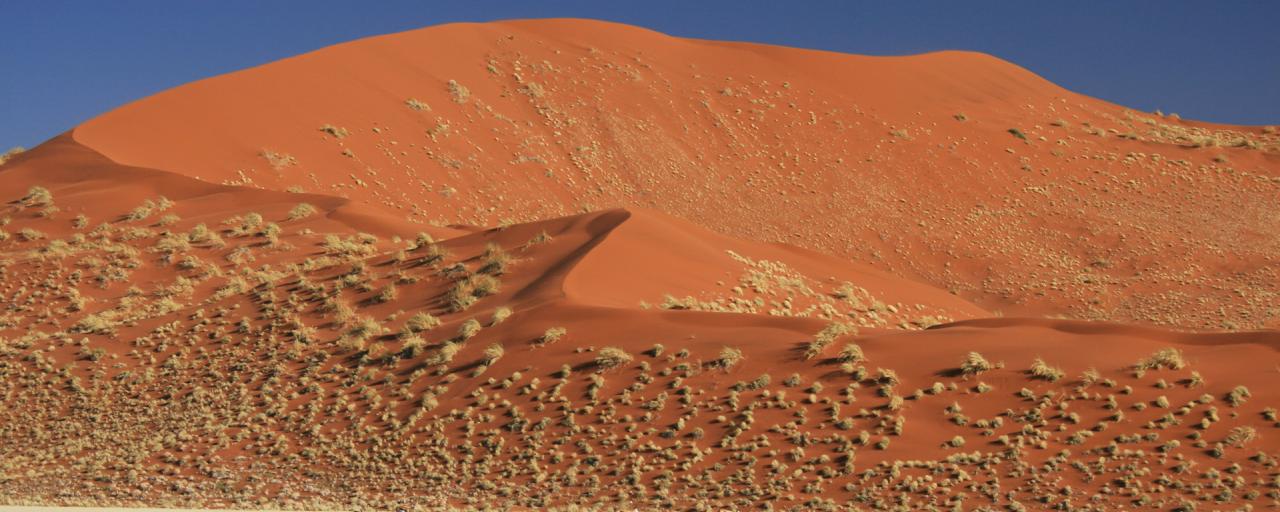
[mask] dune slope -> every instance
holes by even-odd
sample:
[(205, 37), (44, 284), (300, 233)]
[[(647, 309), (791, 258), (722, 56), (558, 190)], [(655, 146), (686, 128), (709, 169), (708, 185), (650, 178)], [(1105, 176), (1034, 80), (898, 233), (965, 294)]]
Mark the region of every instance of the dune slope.
[(674, 38), (631, 27), (573, 19), (444, 26), (359, 41), (177, 88), (111, 112), (0, 165), (0, 404), (0, 505), (47, 505), (347, 509), (547, 508), (656, 509), (1250, 509), (1279, 503), (1280, 332), (1255, 328), (1274, 324), (1275, 133), (1144, 115), (1071, 93), (997, 58), (962, 52), (881, 58)]
[(1280, 134), (1256, 128), (1214, 125), (1142, 113), (1073, 93), (998, 58), (969, 52), (946, 52), (904, 57), (869, 57), (757, 45), (680, 39), (633, 27), (581, 19), (446, 25), (356, 41), (165, 91), (94, 119), (72, 131), (76, 140), (121, 163), (187, 174), (210, 182), (307, 191), (365, 200), (424, 223), (489, 225), (617, 207), (650, 207), (735, 237), (802, 246), (917, 278), (1004, 313), (1118, 320), (1192, 328), (1253, 328), (1277, 325), (1277, 219), (1272, 208), (1280, 183)]

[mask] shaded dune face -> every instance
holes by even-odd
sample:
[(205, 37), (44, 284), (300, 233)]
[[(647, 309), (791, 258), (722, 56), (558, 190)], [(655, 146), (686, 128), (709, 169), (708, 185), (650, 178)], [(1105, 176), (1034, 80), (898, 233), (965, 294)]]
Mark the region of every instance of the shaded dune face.
[(1072, 93), (998, 58), (966, 52), (874, 57), (675, 38), (632, 27), (576, 19), (448, 25), (362, 40), (176, 88), (107, 113), (3, 164), (0, 174), (0, 395), (10, 414), (0, 424), (0, 504), (149, 505), (257, 508), (595, 507), (629, 509), (861, 508), (1232, 508), (1275, 502), (1280, 352), (1275, 295), (1277, 136), (1259, 128), (1214, 125), (1137, 112)]

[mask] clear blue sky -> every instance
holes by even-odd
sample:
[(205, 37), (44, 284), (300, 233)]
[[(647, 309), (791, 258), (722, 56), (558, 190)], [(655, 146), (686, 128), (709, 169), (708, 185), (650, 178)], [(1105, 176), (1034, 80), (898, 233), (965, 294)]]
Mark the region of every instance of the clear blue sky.
[(1161, 109), (1191, 118), (1239, 124), (1280, 124), (1280, 1), (1091, 1), (1087, 2), (869, 1), (714, 1), (510, 0), (506, 1), (344, 0), (275, 1), (267, 0), (0, 0), (0, 151), (15, 144), (30, 147), (104, 111), (170, 87), (357, 38), (449, 22), (542, 17), (580, 17), (619, 21), (685, 37), (749, 41), (866, 54), (907, 54), (944, 49), (980, 50), (1010, 60), (1070, 89), (1142, 110)]

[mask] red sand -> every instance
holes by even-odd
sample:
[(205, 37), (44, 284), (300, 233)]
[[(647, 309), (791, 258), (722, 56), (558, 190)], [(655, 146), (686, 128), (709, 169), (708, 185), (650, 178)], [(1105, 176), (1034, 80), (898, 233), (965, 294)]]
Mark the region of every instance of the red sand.
[[(621, 507), (816, 508), (852, 502), (861, 507), (1091, 507), (1264, 506), (1275, 501), (1280, 342), (1277, 325), (1280, 164), (1276, 133), (1148, 115), (1072, 93), (992, 56), (961, 52), (882, 58), (674, 38), (632, 27), (578, 19), (448, 25), (358, 41), (165, 91), (95, 119), (0, 166), (0, 293), (0, 395), (13, 414), (1, 420), (0, 503), (273, 507), (549, 506), (578, 503)], [(439, 317), (415, 351), (402, 333), (415, 312)], [(1139, 361), (1170, 347), (1182, 356), (1177, 369), (1134, 370)], [(1004, 365), (973, 376), (957, 372), (970, 351)], [(455, 291), (491, 278), (495, 287), (459, 308)], [(608, 345), (635, 358), (612, 369), (593, 362)], [(1026, 372), (1037, 357), (1064, 373), (1051, 382)], [(866, 359), (843, 368), (836, 356), (852, 342)], [(851, 326), (805, 356), (832, 323)], [(1137, 324), (1238, 331), (1180, 333)], [(481, 330), (467, 341), (454, 336), (472, 319)], [(219, 235), (224, 246), (195, 234), (200, 223)], [(298, 203), (312, 204), (315, 214), (291, 218)], [(47, 188), (52, 202), (28, 197), (34, 186)], [(724, 364), (725, 347), (740, 351), (741, 361)]]

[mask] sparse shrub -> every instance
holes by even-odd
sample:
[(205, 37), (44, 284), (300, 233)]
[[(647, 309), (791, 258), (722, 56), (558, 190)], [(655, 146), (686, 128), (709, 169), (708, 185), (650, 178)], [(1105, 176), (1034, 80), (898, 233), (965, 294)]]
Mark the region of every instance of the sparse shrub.
[(1149, 357), (1140, 361), (1135, 364), (1135, 368), (1145, 370), (1151, 370), (1163, 368), (1178, 370), (1186, 366), (1185, 360), (1181, 352), (1174, 348), (1166, 348), (1158, 351)]
[(461, 324), (457, 334), (457, 338), (464, 341), (473, 337), (481, 331), (482, 327), (479, 321), (472, 319), (468, 319)]
[(526, 242), (525, 246), (527, 247), (541, 244), (546, 243), (552, 240), (552, 236), (548, 234), (545, 230), (543, 230)]
[(860, 346), (854, 343), (849, 343), (842, 348), (837, 358), (840, 362), (849, 363), (860, 363), (865, 361), (865, 357)]
[(725, 346), (727, 347), (722, 348), (716, 361), (717, 366), (727, 370), (739, 364), (744, 358), (742, 351), (738, 348)]
[(762, 389), (766, 387), (770, 384), (771, 380), (771, 376), (768, 374), (763, 374), (749, 382), (746, 386), (747, 389), (753, 390)]
[(506, 272), (507, 266), (511, 260), (511, 256), (495, 243), (489, 243), (486, 248), (481, 258), (481, 265), (478, 272), (483, 274), (500, 275)]
[(458, 343), (446, 343), (425, 363), (431, 365), (436, 365), (445, 364), (451, 362), (462, 349), (462, 345)]
[(783, 381), (783, 385), (787, 387), (798, 387), (802, 382), (800, 375), (798, 373), (794, 373), (789, 376)]
[(53, 204), (53, 194), (47, 188), (40, 186), (31, 186), (28, 190), (26, 195), (20, 199), (20, 204), (27, 207), (41, 207)]
[(27, 150), (21, 146), (15, 146), (1, 154), (0, 155), (0, 165), (3, 165), (14, 157), (23, 153)]
[(418, 335), (410, 335), (402, 339), (402, 345), (401, 349), (403, 354), (407, 357), (414, 358), (418, 357), (425, 349), (426, 345), (426, 341)]
[(812, 359), (819, 356), (827, 347), (834, 343), (837, 338), (844, 335), (856, 332), (856, 328), (848, 324), (835, 322), (830, 324), (817, 334), (813, 340), (807, 346), (805, 352), (805, 359)]
[(567, 334), (567, 330), (563, 327), (552, 327), (545, 330), (542, 336), (539, 337), (538, 342), (539, 345), (547, 345), (560, 340)]
[(289, 211), (287, 219), (291, 221), (306, 218), (318, 212), (317, 208), (308, 203), (300, 203)]
[(468, 308), (482, 297), (497, 293), (499, 288), (499, 281), (490, 275), (480, 274), (473, 274), (455, 283), (454, 287), (447, 293), (446, 298), (451, 311), (462, 311)]
[(469, 99), (471, 94), (468, 88), (460, 84), (454, 80), (449, 80), (447, 83), (447, 88), (454, 102), (460, 104), (466, 103)]
[(342, 139), (349, 135), (349, 131), (347, 129), (328, 124), (325, 124), (319, 128), (319, 130), (338, 139)]
[(1224, 439), (1225, 444), (1239, 448), (1251, 442), (1257, 438), (1257, 432), (1255, 428), (1250, 426), (1240, 426), (1232, 429)]
[(512, 311), (509, 307), (503, 306), (495, 309), (491, 321), (491, 326), (500, 324), (512, 315)]
[(44, 239), (46, 235), (42, 232), (31, 228), (23, 228), (18, 233), (19, 238), (24, 241), (34, 241)]
[(418, 312), (409, 318), (405, 325), (405, 330), (410, 333), (419, 333), (433, 329), (441, 324), (440, 320), (431, 314), (424, 312)]
[(157, 225), (164, 227), (171, 226), (178, 223), (181, 220), (179, 216), (175, 214), (166, 214), (157, 220)]
[(484, 363), (486, 366), (491, 365), (502, 357), (505, 352), (504, 347), (498, 343), (494, 343), (485, 348), (483, 353), (484, 359)]
[(622, 349), (617, 347), (604, 347), (597, 352), (595, 359), (596, 366), (607, 369), (613, 368), (627, 364), (633, 360), (633, 356)]
[(389, 283), (382, 287), (379, 291), (372, 299), (374, 303), (386, 303), (395, 299), (399, 295), (394, 284)]
[(414, 98), (410, 98), (405, 101), (406, 105), (413, 110), (418, 111), (431, 111), (430, 106), (426, 103), (418, 100)]
[(278, 170), (296, 165), (298, 163), (295, 157), (285, 153), (282, 153), (267, 149), (263, 149), (260, 154), (269, 164), (273, 169)]
[(1251, 397), (1251, 394), (1247, 387), (1243, 386), (1237, 386), (1228, 392), (1225, 399), (1233, 407), (1241, 405)]
[(1055, 382), (1066, 376), (1064, 371), (1058, 368), (1050, 366), (1040, 358), (1036, 358), (1033, 362), (1029, 370), (1030, 374), (1035, 378), (1043, 379), (1051, 382)]
[(965, 376), (975, 376), (987, 371), (991, 370), (995, 367), (978, 352), (969, 352), (960, 366), (961, 374)]
[(1018, 128), (1011, 128), (1006, 131), (1014, 136), (1022, 140), (1027, 140), (1027, 136)]

